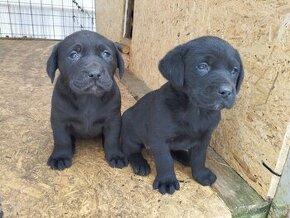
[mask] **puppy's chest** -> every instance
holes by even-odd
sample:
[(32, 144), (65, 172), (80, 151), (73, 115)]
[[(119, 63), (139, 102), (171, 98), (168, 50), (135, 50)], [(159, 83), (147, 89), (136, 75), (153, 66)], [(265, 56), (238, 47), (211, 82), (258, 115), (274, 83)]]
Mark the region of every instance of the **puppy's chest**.
[(105, 121), (105, 117), (102, 116), (101, 111), (102, 110), (97, 111), (99, 110), (95, 107), (87, 107), (89, 108), (84, 108), (84, 109), (79, 111), (79, 114), (80, 120), (84, 126), (88, 128), (93, 126), (95, 124), (100, 124), (104, 122)]
[(210, 116), (206, 117), (200, 116), (202, 117), (194, 116), (183, 116), (176, 120), (176, 126), (175, 130), (172, 134), (172, 136), (167, 139), (167, 141), (170, 145), (171, 149), (177, 149), (187, 150), (201, 142), (204, 138), (208, 136), (208, 134), (211, 134), (214, 129), (218, 124), (219, 120), (218, 116)]
[(188, 128), (176, 129), (176, 131), (172, 133), (172, 136), (168, 137), (167, 142), (172, 150), (187, 150), (196, 145), (201, 141), (202, 141), (208, 130), (202, 130), (204, 129), (199, 130), (194, 128), (186, 127)]
[(72, 125), (73, 129), (77, 134), (85, 136), (87, 135), (91, 135), (91, 136), (100, 134), (102, 127), (106, 121), (107, 118), (103, 112), (104, 109), (96, 104), (95, 102), (86, 102), (86, 104), (80, 105), (75, 112), (75, 117), (73, 120)]

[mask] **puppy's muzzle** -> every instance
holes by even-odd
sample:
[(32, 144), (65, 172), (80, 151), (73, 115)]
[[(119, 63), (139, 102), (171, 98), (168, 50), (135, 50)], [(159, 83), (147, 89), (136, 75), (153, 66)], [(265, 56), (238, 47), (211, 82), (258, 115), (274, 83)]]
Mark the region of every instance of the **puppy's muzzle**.
[(97, 79), (97, 80), (101, 78), (103, 76), (104, 72), (104, 70), (100, 71), (91, 71), (87, 73), (89, 78), (93, 79)]
[(106, 91), (108, 91), (112, 88), (113, 82), (113, 81), (108, 72), (105, 71), (105, 69), (101, 68), (97, 69), (92, 69), (84, 71), (84, 73), (88, 78), (88, 80)]
[(232, 87), (229, 85), (223, 85), (219, 88), (218, 92), (219, 96), (220, 96), (224, 99), (230, 98), (233, 94), (233, 87)]
[(222, 108), (224, 107), (228, 109), (232, 107), (235, 101), (236, 92), (234, 87), (228, 84), (229, 85), (224, 85), (226, 84), (222, 85), (221, 85), (218, 90), (217, 93), (219, 97), (221, 105), (217, 106)]

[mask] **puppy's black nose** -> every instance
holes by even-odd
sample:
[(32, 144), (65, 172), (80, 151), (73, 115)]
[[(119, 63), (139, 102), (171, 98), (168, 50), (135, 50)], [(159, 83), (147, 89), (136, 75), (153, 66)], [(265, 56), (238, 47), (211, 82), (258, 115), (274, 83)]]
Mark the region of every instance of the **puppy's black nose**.
[(221, 86), (218, 92), (218, 94), (224, 98), (226, 98), (232, 95), (233, 91), (233, 88), (230, 86), (225, 85)]
[(101, 71), (90, 71), (88, 74), (88, 75), (90, 78), (94, 78), (98, 79), (102, 76), (103, 72)]

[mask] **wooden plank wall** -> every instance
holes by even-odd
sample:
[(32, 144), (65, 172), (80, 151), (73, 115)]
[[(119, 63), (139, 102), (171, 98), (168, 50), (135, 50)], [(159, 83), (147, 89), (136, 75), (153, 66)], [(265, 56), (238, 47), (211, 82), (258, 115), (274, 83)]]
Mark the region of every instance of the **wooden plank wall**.
[[(290, 217), (290, 188), (289, 190), (290, 183), (290, 179), (289, 181), (290, 175), (290, 153), (288, 153), (287, 159), (284, 168), (283, 174), (281, 178), (273, 201), (271, 211), (270, 209), (269, 217), (273, 218), (280, 217)], [(287, 129), (287, 136), (285, 139), (285, 143), (286, 143), (290, 144), (290, 124)]]

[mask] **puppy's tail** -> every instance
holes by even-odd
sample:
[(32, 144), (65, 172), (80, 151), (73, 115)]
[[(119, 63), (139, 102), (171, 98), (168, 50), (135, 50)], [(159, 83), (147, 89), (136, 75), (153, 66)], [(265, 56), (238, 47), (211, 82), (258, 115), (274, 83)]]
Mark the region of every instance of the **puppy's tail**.
[(190, 155), (188, 151), (180, 150), (174, 150), (176, 151), (171, 151), (171, 154), (173, 158), (174, 159), (178, 161), (184, 165), (187, 166), (191, 165), (190, 164)]

